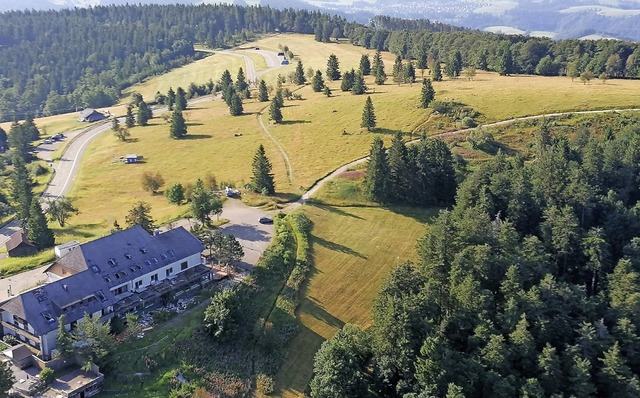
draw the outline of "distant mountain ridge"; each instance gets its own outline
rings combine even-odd
[[[537,1],[523,0],[453,0],[446,2],[438,0],[368,0],[364,1],[342,0],[235,0],[231,1],[203,0],[138,0],[133,3],[150,4],[171,4],[232,3],[240,5],[254,5],[259,4],[276,8],[292,8],[314,10],[335,13],[361,23],[367,23],[374,15],[385,15],[402,18],[418,19],[423,18],[459,26],[496,32],[565,38],[600,37],[640,41],[640,0],[541,0]],[[132,0],[29,0],[27,8],[36,10],[57,9],[100,5],[132,3]],[[25,9],[25,0],[3,0],[0,4],[0,11]]]

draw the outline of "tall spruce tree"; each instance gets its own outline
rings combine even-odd
[[[361,57],[359,65],[359,70],[363,76],[368,76],[371,72],[371,65],[369,57],[367,54],[363,54]]]
[[[328,80],[333,81],[339,80],[341,78],[341,74],[339,68],[339,62],[337,57],[335,54],[331,54],[328,59],[327,66],[326,75]]]
[[[357,95],[361,95],[365,93],[367,88],[365,82],[364,77],[360,71],[359,70],[354,73],[353,78],[353,83],[351,89],[352,94]]]
[[[26,225],[30,217],[30,211],[32,204],[33,196],[32,186],[33,182],[22,157],[17,153],[13,158],[14,169],[12,175],[12,187],[11,194],[18,219],[21,221],[23,227]]]
[[[394,135],[391,144],[391,146],[388,152],[389,176],[389,192],[388,199],[392,202],[398,203],[406,200],[406,193],[410,188],[409,169],[406,146],[400,132],[399,132]]]
[[[271,163],[267,157],[263,145],[260,145],[256,152],[253,159],[252,168],[253,173],[250,184],[251,189],[255,192],[270,195],[275,194],[275,186],[274,177],[272,173],[272,167]]]
[[[150,107],[149,107],[145,101],[140,101],[138,105],[137,119],[137,123],[141,126],[145,126],[148,125],[148,121],[152,118],[153,114],[153,112]]]
[[[421,91],[421,95],[420,106],[423,108],[427,108],[431,102],[435,99],[435,91],[433,87],[430,79],[423,79],[423,82]]]
[[[111,126],[112,131],[116,132],[118,131],[120,127],[120,123],[118,118],[117,117],[113,117],[112,122],[112,128]]]
[[[395,60],[392,71],[393,81],[399,85],[404,82],[405,78],[405,67],[401,56],[398,55]]]
[[[269,111],[270,119],[274,121],[276,123],[281,123],[283,119],[282,113],[280,108],[278,105],[277,101],[274,99],[271,104],[270,107]]]
[[[294,73],[294,81],[293,79],[294,84],[299,85],[303,85],[306,83],[306,79],[304,71],[303,63],[299,60],[297,64],[296,69]]]
[[[176,96],[175,92],[171,86],[170,89],[168,91],[166,98],[166,103],[169,111],[173,111],[173,109],[175,105]]]
[[[265,81],[261,79],[258,88],[258,100],[261,102],[265,102],[269,100],[268,89]]]
[[[133,105],[130,104],[127,106],[125,120],[125,125],[127,128],[131,128],[135,126],[135,117],[133,111]]]
[[[435,58],[433,66],[433,69],[431,73],[431,77],[433,81],[442,81],[442,72],[440,63],[439,59]]]
[[[374,55],[372,68],[372,72],[374,76],[375,82],[378,85],[383,85],[387,78],[386,74],[384,70],[384,62],[383,62],[380,50],[377,50]]]
[[[404,82],[406,83],[410,83],[410,84],[414,83],[416,79],[415,68],[413,64],[413,62],[409,61],[404,71]]]
[[[367,128],[368,131],[371,131],[376,125],[376,118],[372,101],[370,96],[368,96],[363,110],[362,118],[361,127]]]
[[[364,189],[365,193],[370,200],[380,203],[385,203],[389,196],[389,167],[387,161],[386,153],[382,139],[379,137],[375,137],[371,147],[364,184]]]
[[[177,107],[173,111],[170,123],[170,137],[175,139],[179,139],[184,137],[187,133],[187,127],[186,122],[182,113],[182,110]]]
[[[187,109],[187,103],[186,94],[185,90],[181,87],[178,87],[176,91],[175,106],[176,108],[181,110],[182,111]]]
[[[243,107],[242,100],[238,94],[234,92],[231,97],[229,106],[230,114],[233,116],[237,116],[242,115],[243,111]]]
[[[319,70],[317,70],[312,80],[312,88],[314,92],[321,92],[324,88],[325,84],[322,76],[322,72]]]
[[[240,93],[244,92],[248,87],[249,86],[246,80],[246,76],[245,75],[242,67],[240,67],[237,73],[236,81],[235,84],[236,90],[239,94]]]
[[[144,229],[151,234],[155,228],[155,222],[151,215],[151,208],[149,203],[141,201],[135,203],[133,207],[130,210],[125,218],[126,223],[130,227],[137,225],[141,226]]]
[[[353,86],[354,78],[355,71],[352,69],[351,71],[347,71],[344,73],[342,77],[341,88],[342,91],[349,91],[351,90]]]
[[[27,225],[27,235],[29,240],[41,250],[53,246],[55,242],[55,238],[53,232],[49,227],[46,218],[39,201],[39,197],[33,197],[31,205],[29,219]]]

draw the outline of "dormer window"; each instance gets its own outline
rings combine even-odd
[[[125,253],[125,258],[130,259],[132,259],[132,255],[128,253]]]
[[[141,253],[145,254],[147,253],[147,249],[145,248],[141,248],[139,249]]]
[[[110,258],[108,261],[108,263],[112,266],[116,266],[117,264],[116,259],[114,258]]]

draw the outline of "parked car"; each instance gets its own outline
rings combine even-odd
[[[273,219],[270,217],[264,216],[259,219],[259,223],[264,224],[273,224]]]
[[[53,142],[53,140],[51,139],[46,139],[42,142],[45,144],[52,144]]]

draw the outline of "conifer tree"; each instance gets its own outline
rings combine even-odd
[[[433,81],[442,81],[442,72],[440,63],[439,59],[435,58],[431,77]]]
[[[120,126],[119,118],[115,117],[112,119],[112,125],[111,130],[115,132],[119,130]]]
[[[329,86],[325,85],[323,89],[323,93],[326,97],[330,97],[332,94],[332,92]]]
[[[405,69],[401,56],[397,55],[392,71],[393,81],[399,85],[405,80]]]
[[[127,128],[131,128],[135,126],[135,117],[133,113],[133,107],[130,103],[127,107],[125,119],[125,125]]]
[[[261,80],[259,84],[258,91],[258,100],[261,102],[265,102],[269,100],[268,89],[266,84],[264,80]]]
[[[421,94],[421,98],[420,105],[423,108],[427,108],[431,102],[435,99],[435,91],[431,83],[431,79],[423,79]]]
[[[361,127],[367,128],[368,132],[376,126],[376,118],[372,101],[370,96],[368,96],[363,110],[362,118]]]
[[[412,62],[410,61],[409,61],[404,71],[404,81],[405,83],[409,83],[411,84],[415,82],[416,78],[415,72],[415,68]]]
[[[380,203],[387,202],[389,186],[388,182],[389,170],[386,153],[382,139],[379,137],[375,137],[370,150],[369,160],[367,164],[367,170],[364,185],[364,189],[365,193],[370,200]]]
[[[179,139],[184,137],[187,133],[187,126],[181,110],[177,106],[173,113],[171,118],[170,127],[170,137],[175,139]]]
[[[269,111],[270,119],[274,121],[276,123],[281,123],[283,119],[283,118],[280,107],[278,107],[278,105],[275,99],[271,103]]]
[[[352,89],[353,85],[355,71],[353,69],[350,71],[346,71],[343,75],[341,85],[341,90],[344,91],[349,91]]]
[[[169,111],[173,111],[174,105],[175,105],[176,95],[171,86],[170,89],[168,91],[166,99],[166,103]]]
[[[368,76],[371,72],[371,65],[370,60],[368,55],[365,54],[361,56],[359,67],[359,71],[361,72],[363,76]]]
[[[251,188],[254,192],[261,193],[268,195],[271,195],[275,193],[275,186],[274,177],[272,173],[272,167],[271,163],[267,157],[263,145],[260,145],[254,156],[252,166],[253,175],[250,184]]]
[[[41,250],[50,247],[54,246],[55,238],[53,232],[49,227],[44,213],[41,207],[38,197],[34,197],[32,200],[27,228],[27,235],[29,240]]]
[[[282,108],[284,105],[284,97],[281,89],[279,89],[274,97],[274,101],[277,105],[278,108]]]
[[[294,73],[294,84],[299,85],[303,85],[306,83],[306,79],[302,62],[299,60],[297,64],[296,69]]]
[[[229,71],[225,69],[223,72],[219,81],[219,85],[220,87],[222,92],[224,93],[227,88],[228,87],[233,84],[233,81],[231,75]]]
[[[148,202],[139,201],[134,204],[125,218],[126,223],[130,227],[137,225],[141,226],[144,229],[151,234],[155,228],[155,220],[150,216],[151,208]]]
[[[327,68],[326,73],[327,79],[331,81],[339,80],[341,78],[341,74],[339,68],[339,62],[337,57],[335,54],[331,54],[329,57],[327,64]]]
[[[176,91],[175,106],[176,108],[181,110],[182,111],[187,109],[187,103],[186,94],[185,90],[181,87],[178,87]]]
[[[421,70],[421,76],[424,76],[424,71],[427,67],[428,62],[428,57],[426,48],[423,46],[419,48],[417,58],[417,62],[416,67]]]
[[[384,63],[381,54],[378,49],[374,55],[372,68],[372,72],[374,76],[376,85],[383,85],[387,78],[386,74],[384,70]]]
[[[356,95],[360,95],[364,94],[367,88],[365,82],[364,78],[361,72],[359,70],[354,73],[353,78],[353,82],[351,90],[352,94]]]
[[[246,82],[246,78],[242,67],[240,67],[237,73],[236,81],[235,83],[236,91],[240,93],[244,92],[248,87],[248,83]]]
[[[231,97],[229,107],[231,116],[237,116],[242,115],[243,111],[243,107],[242,100],[239,95],[234,92]]]
[[[148,120],[152,118],[153,113],[151,109],[146,103],[145,101],[140,101],[139,105],[138,106],[137,118],[137,122],[140,126],[144,126],[148,125]]]
[[[33,196],[32,186],[33,182],[22,157],[17,154],[13,158],[14,169],[12,175],[12,187],[11,194],[16,210],[17,217],[21,222],[23,227],[26,225],[30,217],[30,211],[32,204]]]
[[[391,146],[388,152],[389,176],[389,200],[397,203],[405,200],[406,195],[404,193],[411,189],[409,188],[410,183],[408,175],[409,171],[406,146],[403,140],[400,131],[394,135],[391,144]]]
[[[321,92],[324,88],[325,86],[321,71],[317,70],[312,80],[312,88],[314,92]]]

